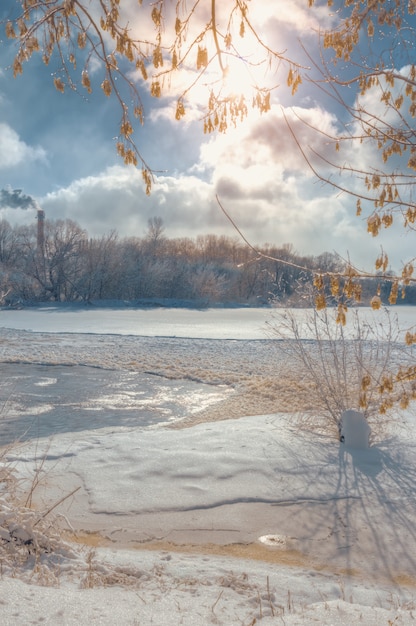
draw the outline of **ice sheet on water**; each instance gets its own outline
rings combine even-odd
[[[209,309],[165,308],[118,308],[114,310],[100,307],[87,307],[83,305],[74,305],[69,307],[51,306],[46,307],[26,308],[16,311],[0,310],[0,327],[13,329],[28,330],[35,332],[64,333],[81,333],[144,336],[225,339],[265,339],[265,322],[270,316],[270,310],[262,308]]]
[[[0,406],[3,406],[2,425],[0,433],[0,445],[6,445],[15,441],[42,438],[64,433],[105,428],[140,428],[163,422],[178,420],[198,412],[230,395],[232,390],[224,386],[213,386],[186,380],[169,380],[156,376],[122,370],[109,370],[78,366],[54,366],[31,364],[3,364],[2,369],[3,379],[0,385]]]

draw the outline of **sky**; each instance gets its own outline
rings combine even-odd
[[[14,225],[35,223],[37,207],[44,209],[47,219],[73,219],[94,238],[116,231],[122,236],[144,236],[150,217],[162,217],[167,237],[191,237],[211,233],[238,238],[238,234],[219,208],[217,196],[248,240],[255,245],[267,243],[279,246],[290,243],[300,255],[315,255],[326,251],[336,252],[359,266],[371,268],[382,247],[386,249],[395,269],[414,255],[412,238],[398,224],[374,239],[366,231],[366,219],[356,217],[354,199],[317,180],[306,163],[288,128],[285,115],[302,144],[325,156],[333,149],[323,135],[311,130],[311,124],[330,134],[339,132],[338,121],[343,115],[334,103],[309,83],[304,83],[293,98],[285,84],[287,70],[273,68],[266,80],[279,85],[273,92],[270,111],[264,114],[252,109],[244,121],[224,134],[204,134],[200,107],[208,92],[201,86],[193,91],[185,116],[179,123],[174,116],[175,95],[191,76],[187,70],[179,74],[168,95],[158,100],[151,98],[137,75],[131,75],[142,93],[146,117],[144,127],[138,125],[136,140],[147,163],[156,172],[151,196],[146,196],[140,168],[125,166],[116,153],[115,145],[121,113],[116,102],[104,96],[98,86],[89,94],[83,89],[58,94],[53,84],[53,74],[58,66],[55,58],[46,68],[36,54],[25,67],[23,75],[14,79],[10,67],[17,44],[5,38],[3,27],[0,31],[0,189],[6,190],[0,198],[0,217]],[[279,12],[275,0],[250,3],[250,14],[268,44],[293,59],[306,62],[300,43],[317,55],[317,30],[335,24],[337,16],[329,13],[322,2],[310,8],[305,0],[279,0]],[[230,73],[230,88],[247,84],[247,67],[238,62]],[[378,156],[368,151],[355,152],[348,149],[342,158],[369,163]],[[125,3],[126,17],[134,30],[138,23],[137,3]],[[258,51],[248,36],[243,43],[243,54],[255,64]],[[0,19],[4,19],[16,8],[17,0],[5,0],[0,11]],[[250,67],[250,74],[257,72],[264,78],[264,64]],[[103,78],[97,66],[94,77],[98,85]],[[143,20],[142,27],[151,34],[152,25]],[[196,22],[205,18],[202,14],[195,17]]]

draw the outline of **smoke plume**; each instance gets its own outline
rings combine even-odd
[[[39,206],[36,200],[32,197],[23,193],[22,189],[12,189],[9,187],[0,190],[0,209],[6,208],[21,209],[33,209],[38,210]]]

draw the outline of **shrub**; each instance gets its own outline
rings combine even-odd
[[[397,377],[393,374],[401,363],[411,360],[411,352],[400,339],[400,330],[397,317],[387,309],[372,312],[367,309],[353,309],[348,314],[349,318],[346,325],[335,322],[338,309],[325,308],[319,311],[315,309],[285,310],[274,313],[272,322],[268,324],[270,337],[275,340],[275,347],[298,372],[299,384],[307,389],[313,400],[312,405],[317,408],[340,430],[341,414],[348,409],[360,410],[368,420],[380,413],[387,413],[401,394],[411,396],[415,391],[397,385]]]

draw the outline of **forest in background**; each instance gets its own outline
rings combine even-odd
[[[202,306],[229,305],[252,306],[266,306],[272,302],[288,306],[310,306],[313,277],[316,272],[342,272],[347,263],[334,253],[325,252],[317,256],[303,256],[297,253],[289,243],[282,246],[265,245],[258,247],[260,255],[239,239],[211,234],[201,235],[194,238],[166,238],[162,220],[156,217],[149,220],[147,230],[143,237],[119,237],[115,231],[98,238],[91,238],[81,226],[72,220],[50,220],[28,226],[12,226],[5,220],[0,220],[0,303],[4,306],[50,301],[59,302],[89,302],[99,300],[122,300],[132,302],[143,300],[175,300]],[[391,286],[381,275],[376,278],[362,280],[362,303],[367,305],[378,289],[383,302],[387,305]],[[408,287],[401,303],[416,304],[416,288]]]

